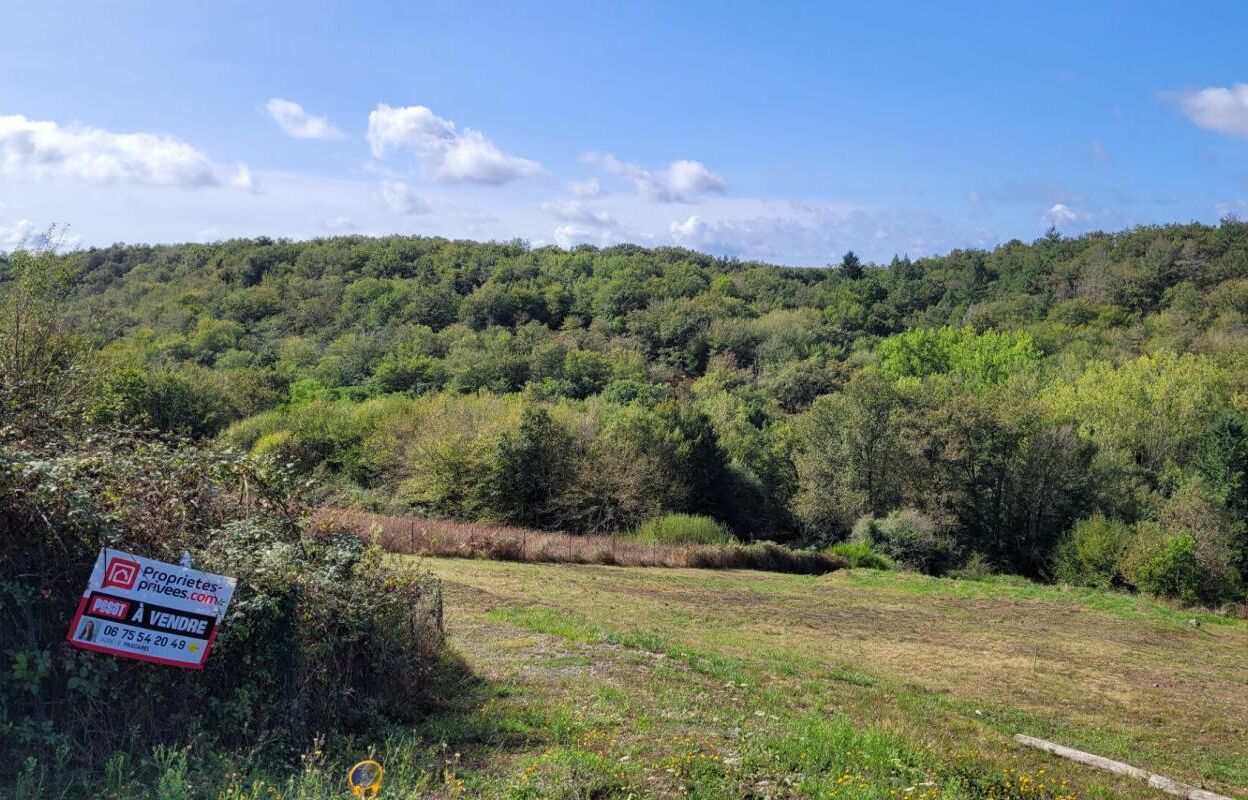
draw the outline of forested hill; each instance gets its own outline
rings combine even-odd
[[[741,536],[827,543],[851,534],[922,569],[993,568],[1084,582],[1138,586],[1215,604],[1239,595],[1246,565],[1248,327],[1248,224],[1228,219],[1218,226],[1180,225],[1039,241],[871,266],[851,256],[826,269],[799,269],[721,259],[681,249],[628,247],[564,249],[402,237],[108,247],[64,255],[74,274],[69,313],[79,329],[99,339],[105,374],[97,415],[197,437],[218,437],[318,476],[333,499],[380,508],[582,531],[623,530],[670,511],[714,516]]]

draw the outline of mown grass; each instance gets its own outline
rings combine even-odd
[[[1204,617],[1138,598],[993,581],[974,582],[855,570],[819,578],[751,573],[658,572],[435,561],[430,564],[458,590],[461,620],[522,630],[582,647],[591,665],[601,665],[604,652],[666,665],[660,678],[648,671],[615,700],[627,710],[618,727],[653,737],[682,701],[699,710],[684,726],[713,739],[725,730],[740,729],[726,767],[702,766],[696,796],[728,796],[762,783],[776,790],[755,796],[943,797],[1150,796],[1151,789],[1017,748],[1010,740],[1016,731],[1045,736],[1227,792],[1248,784],[1243,732],[1248,724],[1241,693],[1247,679],[1248,624],[1211,616],[1218,624],[1203,626]],[[833,721],[866,738],[883,737],[897,749],[892,756],[833,762],[817,753],[830,732],[812,727],[812,720]],[[796,741],[810,752],[798,760],[780,758]],[[480,653],[487,670],[497,669],[496,654]],[[540,683],[532,691],[546,695],[550,684]]]
[[[1149,620],[1182,624],[1242,625],[1244,620],[1198,607],[1180,606],[1152,596],[1058,584],[1052,585],[1040,584],[1017,576],[995,575],[977,580],[966,580],[928,576],[910,572],[885,572],[874,570],[858,570],[848,574],[848,579],[857,586],[887,589],[918,595],[940,595],[946,597],[1033,600],[1074,605],[1111,615],[1120,620]]]
[[[161,800],[324,800],[345,796],[344,770],[357,759],[374,756],[388,767],[384,798],[793,798],[892,800],[1155,797],[1149,787],[1016,747],[1010,737],[1023,731],[1124,760],[1235,796],[1248,781],[1245,747],[1248,624],[1232,620],[1196,629],[1173,608],[1110,597],[1001,582],[965,582],[856,570],[823,577],[732,571],[664,570],[429,559],[424,562],[447,582],[447,632],[474,672],[465,676],[455,704],[413,728],[324,743],[291,773],[264,771],[242,762],[204,762],[188,771],[173,753],[121,765],[98,797],[155,797]]]

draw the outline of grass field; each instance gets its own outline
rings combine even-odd
[[[447,797],[846,797],[930,799],[940,797],[1159,797],[1143,785],[1016,747],[1009,739],[1016,732],[1051,738],[1238,797],[1248,785],[1248,625],[1121,595],[1002,582],[966,582],[858,570],[817,577],[748,572],[511,563],[429,558],[423,563],[447,581],[447,632],[481,680],[466,706],[434,722],[421,738],[448,738],[433,791]]]

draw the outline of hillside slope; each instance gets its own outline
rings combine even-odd
[[[1243,599],[1248,578],[1248,226],[1229,218],[1218,226],[1178,225],[1007,243],[995,249],[865,266],[849,255],[836,268],[804,270],[732,261],[674,248],[531,248],[521,242],[487,244],[414,237],[231,241],[208,245],[120,246],[65,255],[74,279],[68,311],[80,330],[96,338],[105,376],[95,416],[200,438],[213,436],[315,478],[323,499],[369,509],[590,533],[621,532],[671,513],[713,516],[741,537],[825,545],[851,536],[912,568],[938,574],[967,565],[1089,585],[1135,588],[1215,607]]]

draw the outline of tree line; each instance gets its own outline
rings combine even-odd
[[[1217,226],[1175,225],[1024,242],[876,265],[850,255],[825,269],[799,269],[719,258],[676,248],[532,248],[522,242],[478,243],[418,237],[346,237],[300,242],[261,239],[174,246],[115,246],[66,254],[69,321],[94,342],[105,373],[90,410],[94,417],[232,445],[314,476],[325,499],[373,508],[586,532],[624,531],[669,512],[712,516],[742,537],[823,546],[852,537],[909,566],[933,572],[972,567],[1082,583],[1138,588],[1214,605],[1242,598],[1248,570],[1244,344],[1248,341],[1248,225],[1229,218]]]

